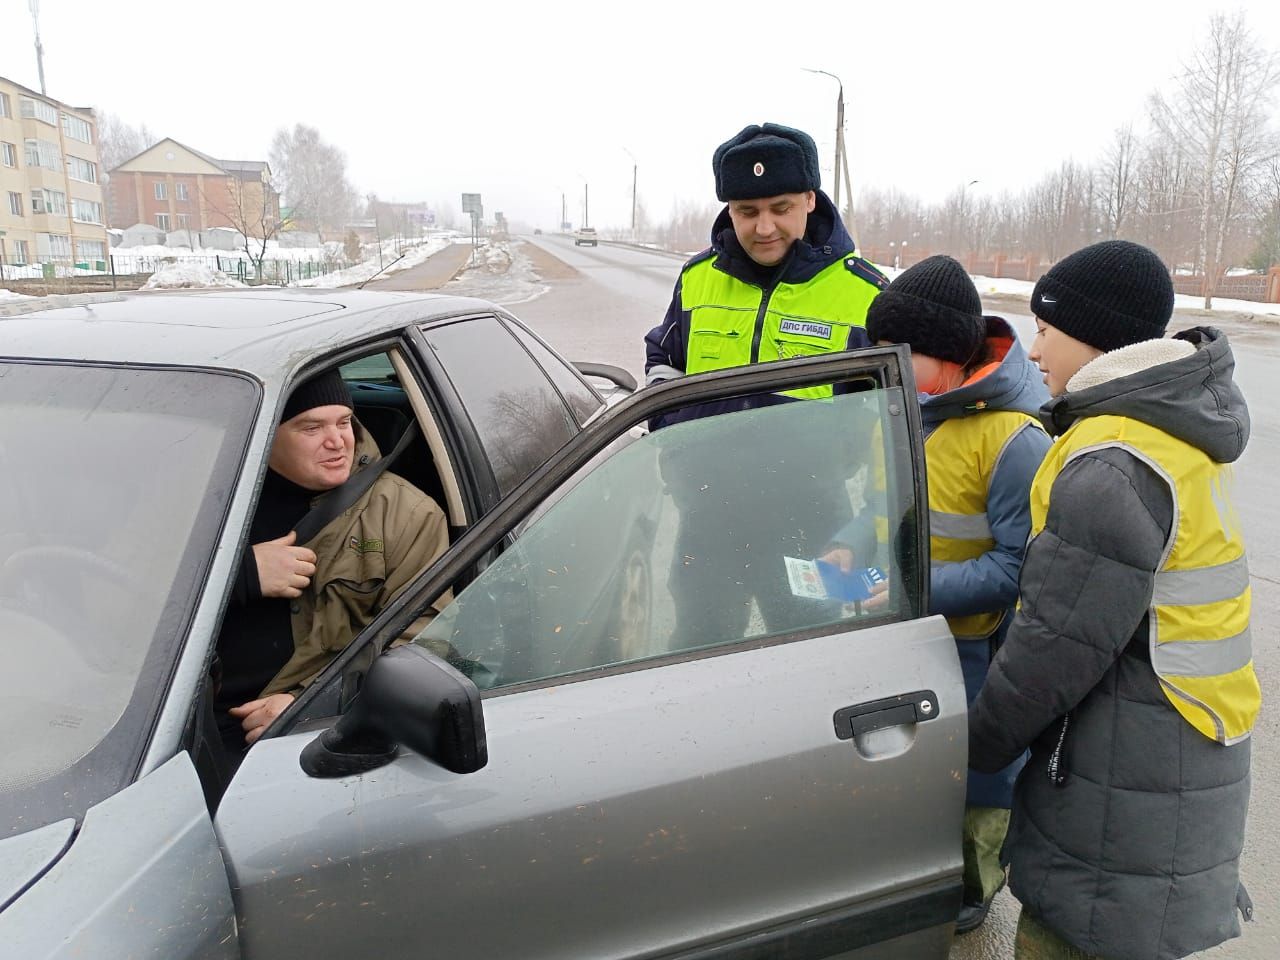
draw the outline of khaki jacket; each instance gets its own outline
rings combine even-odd
[[[349,509],[326,526],[306,545],[317,554],[316,571],[309,588],[291,605],[294,653],[260,695],[300,691],[320,673],[399,591],[448,548],[448,519],[435,501],[402,478],[388,471]],[[378,447],[364,430],[356,448],[356,472],[377,459]],[[448,592],[411,627],[410,638],[453,599]]]

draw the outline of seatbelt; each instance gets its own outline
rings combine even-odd
[[[303,545],[315,537],[330,523],[358,501],[405,450],[417,433],[418,427],[416,421],[411,421],[392,451],[349,478],[344,484],[327,492],[317,499],[311,509],[294,527],[296,545]]]

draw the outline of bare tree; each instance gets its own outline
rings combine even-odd
[[[269,155],[270,163],[279,178],[281,189],[291,209],[291,220],[314,230],[322,239],[326,228],[342,229],[357,204],[357,196],[346,175],[346,158],[342,151],[323,140],[316,128],[299,123],[290,130],[282,127],[275,133]]]
[[[1100,172],[1100,179],[1104,185],[1103,205],[1104,229],[1110,239],[1119,238],[1127,226],[1136,199],[1137,159],[1140,144],[1130,123],[1116,130],[1111,144],[1105,154]]]
[[[247,174],[231,175],[222,180],[214,180],[202,195],[207,205],[240,233],[244,252],[255,267],[255,271],[261,279],[263,263],[269,242],[277,236],[283,225],[279,212],[279,194],[273,181],[264,170],[257,179]]]
[[[1266,270],[1280,262],[1280,157],[1272,157],[1265,166],[1264,174],[1260,177],[1254,197],[1255,213],[1258,225],[1256,245],[1248,264],[1256,270]]]
[[[1211,18],[1209,34],[1179,78],[1171,101],[1158,93],[1152,99],[1152,112],[1156,125],[1183,143],[1194,161],[1198,182],[1200,221],[1196,260],[1203,277],[1204,306],[1208,310],[1221,268],[1224,244],[1244,188],[1272,145],[1268,126],[1270,106],[1280,80],[1280,64],[1275,54],[1263,50],[1256,41],[1241,12],[1229,15],[1217,14]]]
[[[103,172],[106,173],[155,144],[161,139],[153,134],[144,124],[135,126],[123,120],[119,115],[106,111],[96,111],[98,146],[99,157]]]

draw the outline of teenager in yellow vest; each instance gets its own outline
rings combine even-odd
[[[981,772],[999,769],[1030,747],[1030,760],[1017,782],[1006,850],[1012,891],[1023,906],[1014,954],[1021,959],[1173,960],[1239,935],[1238,913],[1252,913],[1238,873],[1249,796],[1250,734],[1261,700],[1250,648],[1250,588],[1243,537],[1232,494],[1232,468],[1249,438],[1249,412],[1232,376],[1234,361],[1225,336],[1208,327],[1163,337],[1175,298],[1168,270],[1153,252],[1130,242],[1110,241],[1083,249],[1059,262],[1038,282],[1031,299],[1038,331],[1031,351],[1053,396],[1041,418],[1056,439],[1031,487],[1032,534],[1022,571],[1018,611],[970,714],[970,765]]]
[[[1031,524],[1028,490],[1051,442],[1035,415],[1049,396],[1009,325],[1003,319],[983,316],[979,294],[961,264],[947,256],[933,256],[907,269],[872,303],[867,316],[867,333],[875,344],[909,344],[921,406],[928,487],[931,557],[930,613],[945,615],[956,638],[969,703],[977,696],[1017,601],[1019,572]],[[963,934],[983,923],[993,897],[1005,883],[999,855],[1008,824],[1013,782],[1022,764],[1016,760],[998,773],[969,775],[963,836],[965,894],[956,929]],[[848,568],[873,536],[855,520],[827,558]]]

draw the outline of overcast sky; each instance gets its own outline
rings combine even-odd
[[[802,68],[829,70],[844,80],[850,168],[856,186],[896,187],[931,201],[974,179],[979,193],[1023,188],[1068,157],[1092,162],[1119,125],[1142,118],[1148,92],[1169,82],[1205,30],[1213,3],[1100,0],[860,3],[562,2],[435,0],[415,3],[229,0],[202,6],[174,0],[42,0],[40,21],[48,94],[71,104],[95,106],[220,158],[265,159],[276,128],[305,121],[346,152],[353,184],[388,199],[459,203],[460,192],[481,192],[486,210],[549,228],[558,220],[563,192],[573,222],[580,220],[584,183],[589,185],[591,220],[598,227],[630,225],[633,156],[643,205],[661,219],[679,202],[713,201],[711,151],[743,126],[768,120],[801,127],[816,136],[830,192],[837,84]],[[28,0],[0,0],[0,74],[38,90]],[[1280,48],[1280,1],[1247,0],[1221,9],[1244,9],[1256,33]]]

